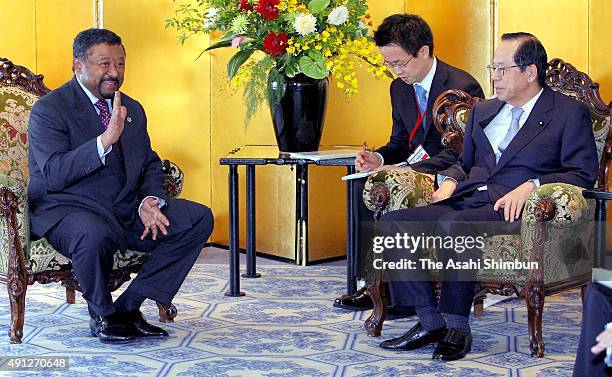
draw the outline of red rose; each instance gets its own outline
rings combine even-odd
[[[257,12],[261,14],[264,18],[269,20],[273,20],[277,18],[279,14],[279,9],[275,6],[280,3],[280,0],[259,0],[257,7]]]
[[[248,0],[240,0],[239,10],[245,11],[252,11],[253,9],[253,5],[248,2]]]
[[[278,34],[273,32],[269,32],[265,37],[263,42],[263,46],[264,52],[273,56],[277,57],[281,55],[286,51],[288,39],[286,33],[282,32]]]

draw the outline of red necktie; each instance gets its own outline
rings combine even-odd
[[[111,115],[110,113],[108,104],[106,100],[100,99],[95,104],[95,106],[99,109],[100,113],[99,114],[104,131],[105,130],[106,130],[110,121]]]

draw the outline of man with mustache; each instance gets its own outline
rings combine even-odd
[[[103,342],[126,342],[138,337],[156,337],[169,336],[166,331],[147,322],[140,311],[141,304],[147,298],[166,304],[170,304],[213,229],[213,217],[209,208],[197,203],[167,197],[164,190],[164,176],[160,159],[151,148],[144,109],[138,102],[119,91],[124,79],[126,53],[119,36],[106,29],[89,29],[77,34],[73,46],[73,78],[61,87],[40,98],[32,108],[29,123],[29,159],[30,181],[28,191],[32,237],[46,238],[54,248],[70,259],[89,309],[91,334]],[[149,256],[137,276],[114,303],[107,287],[114,254],[118,249],[123,252],[127,249],[148,252]]]

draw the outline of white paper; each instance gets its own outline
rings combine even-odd
[[[335,150],[326,150],[310,152],[295,152],[289,153],[289,157],[296,159],[305,159],[315,161],[325,160],[329,159],[346,158],[355,158],[360,151],[361,150],[337,149]]]
[[[376,173],[381,170],[370,170],[372,171],[360,172],[351,174],[341,177],[342,180],[349,180],[367,177]],[[407,166],[407,162],[402,162],[400,163],[393,165],[397,167],[402,167]]]

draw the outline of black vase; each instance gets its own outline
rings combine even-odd
[[[278,147],[281,152],[297,152],[318,151],[323,128],[327,99],[328,79],[314,79],[299,73],[294,77],[285,77],[284,94],[278,104],[270,108]],[[278,90],[278,82],[270,82],[271,90]]]

